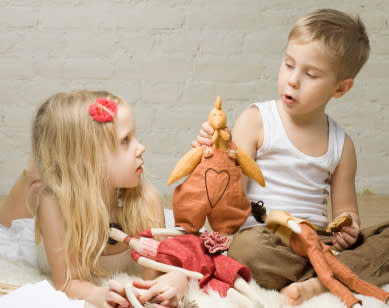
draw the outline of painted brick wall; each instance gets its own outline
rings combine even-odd
[[[145,156],[147,168],[153,177],[148,176],[162,194],[171,194],[174,187],[166,188],[165,183],[175,163],[189,148],[217,95],[221,94],[231,127],[239,114],[250,102],[277,98],[277,74],[290,27],[302,15],[318,8],[329,7],[360,14],[367,25],[372,47],[371,57],[356,81],[355,88],[342,99],[330,102],[328,113],[344,126],[355,142],[358,158],[357,190],[368,189],[377,193],[387,193],[389,186],[389,110],[387,101],[389,80],[389,0],[318,1],[314,0],[294,1],[292,9],[290,0],[143,0],[88,1],[84,0],[0,0],[0,173],[0,194],[6,194],[25,164],[30,151],[30,130],[32,114],[43,100],[55,92],[82,88],[110,90],[124,97],[133,107],[136,117],[138,135],[147,148]]]

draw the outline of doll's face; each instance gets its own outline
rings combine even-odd
[[[224,111],[224,110],[215,108],[210,112],[209,116],[208,121],[211,126],[215,129],[220,129],[225,128],[226,124],[226,115]]]

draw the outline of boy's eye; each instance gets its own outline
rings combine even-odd
[[[307,76],[313,79],[314,79],[318,76],[311,74],[313,73],[306,73]]]

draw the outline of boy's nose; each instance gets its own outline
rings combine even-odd
[[[299,84],[298,77],[297,78],[296,74],[291,74],[291,75],[288,80],[288,85],[293,88],[298,88]]]

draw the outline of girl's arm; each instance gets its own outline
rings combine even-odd
[[[57,200],[52,194],[46,193],[42,195],[39,210],[39,220],[40,230],[44,244],[49,265],[52,273],[54,284],[57,290],[62,290],[70,297],[76,299],[83,299],[93,304],[98,307],[115,307],[115,304],[128,305],[128,301],[124,298],[124,286],[111,280],[108,288],[98,286],[90,282],[80,280],[75,266],[70,265],[71,276],[71,280],[67,285],[65,289],[63,289],[66,278],[66,271],[64,251],[65,230],[64,223]]]
[[[350,137],[346,134],[344,145],[343,152],[339,163],[331,178],[331,193],[332,215],[333,219],[334,219],[340,216],[350,215],[352,217],[353,221],[352,225],[348,227],[343,227],[340,232],[335,232],[333,244],[337,250],[341,251],[349,247],[357,241],[360,229],[360,221],[357,203],[355,184],[355,179],[357,164],[355,151],[353,143]]]

